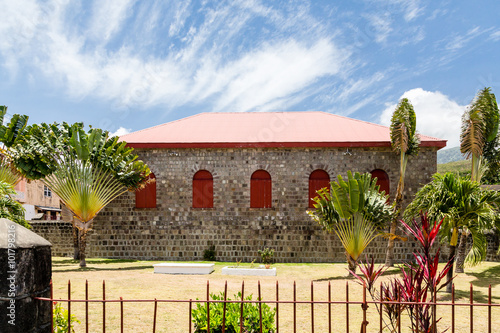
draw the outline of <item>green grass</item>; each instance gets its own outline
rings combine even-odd
[[[464,160],[462,161],[451,162],[443,164],[438,164],[437,167],[437,172],[441,174],[448,172],[456,173],[461,174],[461,175],[471,171],[471,160]]]
[[[234,262],[215,262],[215,271],[209,275],[178,275],[154,274],[152,265],[158,261],[103,259],[87,259],[88,268],[82,270],[78,266],[78,261],[65,258],[53,258],[53,281],[55,298],[67,299],[68,281],[71,280],[71,299],[85,299],[85,281],[89,286],[89,299],[102,300],[102,286],[104,280],[106,285],[106,299],[119,300],[121,296],[126,300],[138,299],[189,300],[206,300],[208,282],[211,293],[223,292],[226,281],[231,296],[241,290],[244,281],[245,295],[253,294],[255,299],[258,294],[257,286],[260,282],[263,300],[276,300],[276,283],[279,282],[279,299],[289,301],[293,299],[293,286],[295,282],[297,300],[307,301],[311,300],[312,284],[314,289],[314,300],[326,302],[328,295],[328,287],[332,288],[332,301],[345,301],[347,284],[349,288],[349,301],[362,301],[362,288],[347,273],[347,264],[273,264],[277,269],[277,277],[230,276],[220,274],[223,266],[235,266]],[[472,268],[466,268],[466,273],[456,274],[456,303],[468,303],[471,284],[473,288],[474,302],[486,303],[488,299],[488,285],[492,286],[493,303],[500,303],[500,264],[487,262]],[[189,319],[188,303],[158,303],[158,313],[157,332],[187,332]],[[154,302],[147,303],[124,303],[124,332],[145,332],[152,331]],[[106,304],[106,327],[109,332],[120,332],[120,302]],[[311,304],[297,304],[297,332],[310,332]],[[281,304],[279,310],[280,332],[293,332],[293,306],[289,304]],[[102,332],[102,302],[89,303],[90,332]],[[345,319],[345,304],[332,304],[334,332],[346,332]],[[327,305],[314,305],[316,332],[328,332]],[[468,320],[469,308],[465,306],[456,306],[456,332],[468,331]],[[487,307],[474,307],[474,329],[478,332],[486,331]],[[351,332],[359,331],[362,314],[359,303],[349,306]],[[76,332],[85,332],[85,303],[73,303],[71,310],[82,323],[76,326]],[[369,332],[378,331],[378,315],[373,304],[368,309]],[[440,321],[440,330],[450,326],[450,307],[439,306],[439,316],[444,318]],[[399,277],[400,271],[395,267],[386,272],[381,279],[385,281]],[[500,327],[500,307],[492,309],[493,317],[493,327]],[[450,295],[440,291],[438,295],[439,301],[450,301]],[[239,266],[249,267],[249,262]],[[402,332],[409,332],[404,327]],[[67,304],[63,302],[65,309]]]

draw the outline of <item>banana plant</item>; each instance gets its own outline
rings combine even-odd
[[[376,184],[376,178],[372,179],[371,174],[352,173],[348,171],[347,182],[339,175],[336,181],[330,182],[330,189],[326,188],[317,191],[318,196],[313,198],[315,210],[307,212],[311,218],[319,224],[324,230],[335,233],[339,238],[346,252],[346,257],[350,270],[354,271],[360,256],[373,239],[381,233],[385,226],[385,222],[392,218],[393,210],[387,203],[388,196],[383,192],[379,192],[379,188]]]
[[[95,217],[102,209],[114,199],[128,190],[133,191],[142,187],[148,182],[149,168],[133,154],[133,148],[127,147],[125,142],[119,142],[117,137],[110,137],[107,131],[92,128],[86,132],[82,123],[68,124],[34,125],[29,128],[28,133],[22,143],[15,146],[14,160],[18,169],[29,179],[41,179],[54,193],[58,195],[63,203],[73,214],[73,225],[78,231],[80,262],[81,267],[86,267],[85,252],[88,231],[92,230],[92,224]]]
[[[14,187],[21,179],[21,175],[15,167],[13,166],[10,154],[10,148],[17,143],[24,134],[28,120],[28,116],[24,115],[15,114],[7,121],[6,115],[7,113],[7,106],[0,106],[0,140],[1,144],[0,149],[0,181],[10,184]]]

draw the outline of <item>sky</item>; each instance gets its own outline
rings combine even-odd
[[[405,96],[413,105],[417,115],[417,128],[420,133],[448,140],[448,147],[458,146],[462,113],[480,89],[491,86],[493,93],[500,94],[500,2],[493,0],[462,1],[386,0],[323,1],[319,0],[147,1],[0,0],[0,105],[7,105],[9,113],[29,114],[31,123],[80,122],[120,135],[204,112],[313,111],[322,111],[389,126],[391,116],[399,100]]]

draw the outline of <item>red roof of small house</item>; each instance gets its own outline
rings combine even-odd
[[[121,136],[120,140],[127,142],[129,146],[136,148],[203,148],[268,147],[390,147],[390,131],[389,127],[349,118],[324,112],[309,111],[311,112],[257,112],[235,113],[202,113]],[[420,135],[421,145],[442,148],[446,146],[446,140]]]

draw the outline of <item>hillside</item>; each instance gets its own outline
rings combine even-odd
[[[440,164],[437,165],[437,172],[441,174],[443,174],[447,172],[451,172],[460,174],[462,175],[468,172],[470,172],[471,168],[471,160],[462,160],[460,161],[456,161]]]
[[[452,148],[446,149],[442,149],[437,152],[437,162],[438,164],[442,164],[451,162],[460,161],[464,160],[464,158],[460,152],[460,147],[454,147]]]

